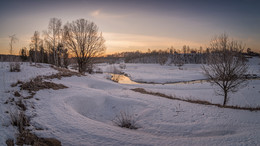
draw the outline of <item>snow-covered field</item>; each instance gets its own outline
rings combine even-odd
[[[78,77],[77,76],[62,78],[61,80],[53,79],[53,82],[63,84],[70,88],[57,90],[47,89],[41,90],[36,93],[32,99],[28,99],[28,104],[34,105],[34,109],[29,107],[26,113],[28,115],[34,115],[30,122],[34,127],[33,132],[42,137],[54,137],[61,141],[63,145],[259,145],[260,141],[260,112],[253,112],[242,110],[220,108],[213,106],[200,105],[168,99],[156,96],[142,94],[129,90],[135,88],[143,88],[149,91],[158,92],[183,98],[200,99],[209,101],[213,103],[222,103],[223,98],[215,94],[214,89],[215,87],[206,82],[189,84],[119,84],[107,79],[108,74],[96,74]],[[20,88],[9,86],[17,80],[28,80],[38,75],[44,75],[58,72],[44,64],[42,68],[37,68],[25,63],[22,66],[22,71],[18,73],[9,73],[8,63],[0,63],[0,73],[1,77],[0,98],[1,121],[0,130],[0,145],[5,145],[6,138],[14,138],[16,131],[11,125],[9,119],[9,115],[5,112],[11,109],[12,105],[3,103],[10,97],[14,97],[12,93]],[[199,65],[184,65],[182,71],[173,66],[162,66],[155,64],[126,64],[126,69],[121,70],[131,77],[131,79],[136,81],[161,83],[202,79],[206,78],[203,75]],[[260,106],[260,80],[251,80],[247,86],[236,93],[231,95],[228,105],[253,106],[251,107]],[[132,114],[137,121],[138,130],[131,130],[115,126],[112,120],[122,111]],[[259,68],[260,58],[254,58],[249,61],[250,67],[249,73],[260,74]],[[105,72],[111,69],[111,65],[103,64],[97,65]]]
[[[18,80],[23,81],[27,81],[40,75],[50,75],[58,72],[48,66],[50,65],[42,64],[41,63],[41,67],[33,67],[28,63],[22,63],[21,66],[21,72],[9,72],[9,63],[5,62],[0,62],[0,119],[1,123],[0,128],[0,145],[5,145],[5,141],[9,138],[14,139],[15,133],[19,132],[10,124],[10,115],[9,113],[11,112],[15,113],[15,105],[5,104],[5,102],[9,100],[11,98],[15,98],[13,94],[16,91],[20,89],[17,87],[11,87],[11,84],[16,83]]]

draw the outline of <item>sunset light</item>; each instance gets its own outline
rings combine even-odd
[[[25,145],[32,146],[219,146],[260,146],[260,14],[260,0],[0,0],[0,146],[21,146]]]
[[[259,2],[254,0],[250,1],[208,1],[201,0],[197,1],[155,1],[151,0],[145,1],[96,1],[80,0],[75,2],[70,0],[58,1],[34,1],[30,0],[20,1],[13,0],[9,1],[1,2],[0,19],[1,17],[0,34],[0,52],[3,54],[8,54],[9,47],[8,36],[15,34],[19,40],[15,45],[15,51],[16,55],[22,47],[28,47],[33,32],[37,30],[41,33],[48,28],[49,19],[54,17],[62,19],[63,24],[77,19],[82,18],[95,22],[105,37],[107,49],[106,53],[110,53],[126,51],[135,51],[133,50],[146,51],[148,48],[157,50],[162,49],[166,49],[172,46],[176,49],[181,49],[183,45],[188,45],[193,48],[207,47],[209,42],[214,35],[225,32],[233,38],[244,42],[251,50],[259,51],[260,32],[258,27],[260,22],[259,17],[260,12],[258,8]]]

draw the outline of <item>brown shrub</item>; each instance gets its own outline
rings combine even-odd
[[[27,109],[25,105],[22,101],[23,100],[18,100],[16,103],[17,106],[21,108],[22,111],[25,111]]]
[[[16,144],[19,145],[25,145],[42,146],[61,146],[61,142],[58,140],[54,138],[41,138],[36,135],[32,133],[28,130],[26,130],[19,134],[19,136],[17,138]]]
[[[20,72],[21,68],[20,70],[20,63],[18,62],[13,63],[15,62],[11,62],[9,65],[10,68],[10,72]]]
[[[19,97],[22,95],[17,91],[15,91],[14,96]]]
[[[120,114],[117,115],[113,121],[114,124],[118,126],[123,128],[134,129],[138,129],[136,122],[136,119],[134,119],[134,116],[129,114],[130,113],[124,112],[126,111],[121,111]]]
[[[15,83],[11,84],[11,87],[14,87],[18,85],[18,84],[22,84],[23,82],[19,80]]]
[[[42,89],[51,89],[56,90],[61,89],[68,88],[68,87],[62,84],[57,84],[52,82],[42,81],[42,79],[37,79],[37,78],[35,79],[30,81],[22,84],[20,87],[21,87],[21,90],[36,91],[38,91]]]
[[[14,146],[14,140],[13,139],[9,139],[7,140],[6,141],[6,145],[9,146]]]

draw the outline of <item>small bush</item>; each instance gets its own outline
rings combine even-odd
[[[113,65],[114,66],[109,66],[107,69],[108,74],[109,73],[118,74],[122,74],[121,70],[120,70]]]
[[[18,136],[15,144],[18,145],[25,145],[42,146],[61,146],[61,142],[58,140],[54,138],[45,138],[39,137],[35,134],[34,134],[29,130],[24,130],[21,134],[20,132]]]
[[[113,123],[117,126],[124,128],[133,129],[138,129],[136,122],[136,121],[133,116],[126,112],[120,112],[120,114],[116,116],[114,120],[113,119]]]
[[[15,102],[18,107],[21,107],[19,108],[23,111],[26,111],[27,109],[23,101],[21,99]]]
[[[20,70],[20,63],[18,62],[14,62],[16,63],[11,63],[9,64],[10,70],[10,72],[20,72],[21,68]]]
[[[23,84],[23,82],[19,80],[15,83],[11,84],[11,87],[14,87],[18,85],[19,84]]]
[[[96,68],[95,71],[95,73],[99,74],[103,74],[103,72],[101,68]]]
[[[42,81],[44,80],[40,77],[38,77],[31,80],[31,81],[23,83],[20,87],[22,89],[20,90],[36,91],[38,91],[44,89],[51,89],[56,90],[61,89],[68,88],[68,87],[62,84],[57,84],[52,82]]]
[[[85,68],[86,72],[88,72],[90,74],[94,73],[93,72],[93,64],[90,64],[86,65],[86,70]]]
[[[22,95],[17,91],[15,91],[14,94],[15,97],[20,97]]]
[[[13,139],[9,139],[7,140],[6,141],[6,145],[9,146],[14,146],[14,140]]]
[[[120,68],[121,69],[126,69],[126,64],[122,63],[121,62],[119,66]]]
[[[24,130],[24,127],[29,125],[29,121],[26,116],[25,116],[23,111],[17,110],[13,112],[14,111],[11,111],[9,112],[11,121],[11,123],[13,126],[17,126],[18,129],[20,133]]]

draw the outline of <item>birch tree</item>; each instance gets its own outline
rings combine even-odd
[[[10,55],[13,55],[13,44],[17,42],[18,40],[18,38],[14,35],[16,34],[9,36],[10,40],[9,47],[10,45]]]
[[[34,60],[36,66],[37,58],[37,53],[40,43],[41,39],[40,41],[40,33],[37,31],[35,31],[33,37],[31,39],[31,45],[34,49]]]
[[[58,54],[57,50],[58,44],[62,43],[61,42],[62,28],[62,23],[61,19],[55,18],[51,18],[49,22],[48,30],[46,31],[44,31],[45,39],[48,43],[49,44],[53,45],[51,46],[52,48],[54,65],[58,66]]]

